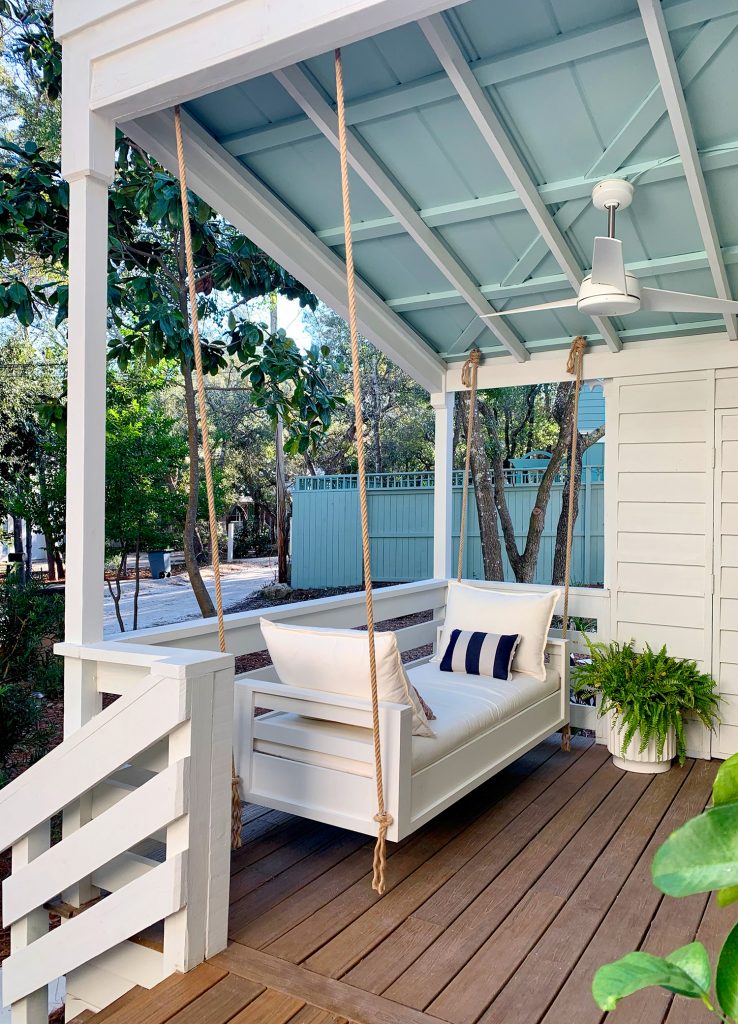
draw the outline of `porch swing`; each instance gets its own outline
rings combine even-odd
[[[471,445],[475,421],[479,349],[472,350],[461,374],[469,396],[457,579],[448,583],[444,621],[438,632],[436,653],[404,667],[394,632],[375,632],[368,521],[368,511],[342,63],[340,50],[335,51],[335,70],[358,471],[367,631],[288,625],[262,618],[261,629],[274,666],[269,679],[237,678],[235,688],[233,799],[233,840],[240,844],[240,799],[376,836],[373,888],[381,894],[385,888],[385,842],[404,838],[559,729],[563,730],[563,746],[568,748],[569,666],[566,637],[572,533],[573,492],[570,488],[562,637],[547,635],[560,591],[534,587],[523,595],[495,589],[495,584],[462,581]],[[211,531],[216,532],[191,247],[180,114],[175,115],[197,380]],[[577,411],[584,338],[573,342],[568,369],[576,375],[571,465],[576,461]],[[213,557],[220,650],[226,651],[218,556],[214,546]],[[256,717],[256,708],[270,709]]]

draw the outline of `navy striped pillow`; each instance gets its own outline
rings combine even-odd
[[[441,671],[490,676],[497,679],[508,680],[511,676],[511,667],[516,648],[519,641],[519,634],[500,635],[478,631],[464,631],[455,628],[451,633],[450,641],[441,661],[440,666]]]

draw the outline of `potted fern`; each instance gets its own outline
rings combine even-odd
[[[694,661],[677,659],[668,654],[665,646],[655,652],[648,644],[643,651],[636,651],[633,642],[607,644],[593,641],[584,633],[584,638],[589,650],[589,661],[574,669],[574,691],[580,697],[601,697],[598,714],[606,718],[608,726],[608,747],[618,768],[644,773],[658,773],[668,770],[675,755],[683,765],[686,753],[684,721],[686,715],[694,716],[711,730],[717,718],[719,699],[713,678],[699,670]]]

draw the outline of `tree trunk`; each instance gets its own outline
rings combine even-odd
[[[134,631],[138,629],[138,608],[140,589],[140,558],[141,548],[140,537],[138,537],[136,545],[134,569],[135,577],[135,585],[133,601],[133,623],[132,627]]]
[[[195,540],[199,499],[200,470],[199,463],[199,445],[195,393],[191,366],[184,359],[180,365],[184,383],[185,403],[187,418],[187,431],[189,454],[189,488],[183,539],[183,549],[185,565],[194,594],[203,617],[215,617],[216,611],[213,602],[203,580],[196,555]],[[179,271],[179,304],[184,324],[189,327],[189,315],[183,244],[183,233],[180,232]]]
[[[372,418],[372,434],[374,458],[374,472],[379,473],[383,472],[383,457],[381,441],[380,417],[381,403],[381,386],[379,378],[378,365],[378,360],[379,356],[375,353],[372,362],[372,389],[374,410],[374,414]]]
[[[25,558],[27,578],[32,579],[33,565],[32,547],[33,541],[33,528],[32,524],[29,520],[25,520]]]
[[[193,591],[202,615],[206,617],[212,617],[216,615],[215,607],[202,577],[196,551],[197,519],[200,477],[199,462],[199,448],[194,387],[191,368],[183,362],[182,371],[185,387],[185,402],[187,413],[187,428],[189,452],[189,485],[183,541],[184,561]]]
[[[480,531],[480,539],[485,580],[504,580],[501,545],[498,530],[498,522],[494,499],[491,470],[477,418],[473,434],[470,455],[470,464]],[[468,421],[469,407],[469,397],[457,392],[457,422]]]
[[[483,400],[479,400],[479,408],[485,412],[485,420],[492,439],[492,463],[495,504],[500,521],[507,554],[517,582],[530,583],[534,577],[539,553],[543,529],[552,486],[566,451],[566,432],[571,413],[573,393],[573,386],[568,382],[561,382],[555,405],[558,410],[559,435],[551,453],[551,458],[539,484],[536,496],[536,502],[530,516],[525,546],[522,552],[518,551],[514,524],[507,505],[504,469],[504,452],[497,430],[495,413]]]
[[[16,570],[18,581],[21,586],[25,585],[26,579],[25,564],[23,546],[22,521],[19,517],[12,515],[13,528],[12,532],[13,538],[13,551],[17,559],[16,566]]]
[[[44,542],[46,550],[46,554],[48,578],[49,582],[57,580],[57,564],[55,554],[53,539],[49,533],[44,533]]]
[[[121,587],[121,576],[125,559],[127,553],[122,549],[120,560],[116,570],[115,583],[115,590],[109,578],[107,582],[110,594],[113,600],[116,617],[121,632],[125,632],[125,626],[120,609]]]
[[[570,466],[565,482],[562,494],[562,506],[557,525],[552,575],[552,584],[558,586],[564,585],[566,569],[566,546],[568,531],[568,519],[569,494],[572,483],[570,458]],[[583,472],[583,457],[585,452],[604,436],[605,425],[586,435],[577,434],[577,455],[574,478],[574,492],[573,519],[576,526],[579,509],[579,497]],[[583,584],[588,585],[590,581],[584,580]]]
[[[279,583],[288,583],[288,537],[287,492],[284,457],[283,434],[283,419],[278,414],[275,435],[275,476],[276,522],[277,569],[277,579]],[[278,328],[277,313],[277,297],[275,292],[270,297],[270,330],[272,334],[276,334]]]

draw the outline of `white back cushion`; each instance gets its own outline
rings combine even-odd
[[[512,670],[542,681],[546,678],[544,651],[554,609],[560,593],[559,589],[544,593],[515,594],[493,590],[465,582],[449,581],[445,619],[439,646],[439,652],[432,661],[439,661],[448,645],[453,629],[509,634],[518,633],[520,638],[512,665]]]
[[[291,686],[343,694],[365,700],[371,697],[368,635],[365,631],[288,625],[261,618],[260,625],[271,659],[281,682]],[[432,737],[434,734],[404,670],[394,632],[374,632],[379,700],[402,704],[413,708],[413,735]]]

